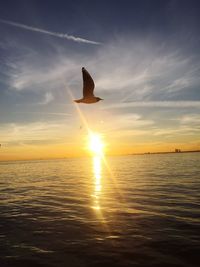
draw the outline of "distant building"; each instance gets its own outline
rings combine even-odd
[[[182,151],[179,149],[175,149],[175,153],[180,153]]]

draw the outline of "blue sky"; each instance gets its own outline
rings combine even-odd
[[[156,151],[169,149],[173,150],[177,144],[180,148],[191,149],[200,148],[199,132],[200,112],[200,55],[199,51],[200,43],[200,1],[54,1],[17,1],[1,1],[0,20],[1,37],[0,42],[0,137],[5,149],[1,157],[8,158],[14,158],[18,156],[16,151],[33,149],[36,155],[39,150],[55,144],[66,148],[66,155],[76,148],[77,140],[83,140],[86,134],[84,130],[80,131],[81,120],[74,106],[69,91],[76,98],[81,97],[82,84],[81,67],[86,67],[93,77],[96,84],[96,95],[106,99],[97,105],[80,106],[83,113],[92,129],[103,134],[112,151],[117,143],[122,151],[136,152],[148,150]]]

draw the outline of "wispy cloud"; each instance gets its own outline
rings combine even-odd
[[[37,111],[39,112],[35,111],[33,112],[27,111],[25,112],[14,112],[17,114],[25,114],[23,113],[30,114],[34,114],[45,115],[49,115],[62,116],[67,117],[65,116],[70,116],[73,115],[69,113],[65,113],[53,112],[43,112]]]
[[[149,107],[156,108],[154,107],[167,108],[200,108],[200,101],[145,101],[134,101],[132,102],[126,102],[122,103],[112,104],[103,108],[104,109],[124,108],[133,107]]]
[[[200,115],[198,114],[187,114],[189,115],[184,115],[181,119],[180,117],[180,122],[181,124],[185,124],[188,125],[188,124],[199,125],[200,127]]]
[[[198,87],[200,82],[199,73],[200,64],[198,60],[190,55],[181,53],[181,51],[175,51],[168,46],[168,50],[159,46],[153,41],[148,40],[145,44],[140,40],[117,41],[100,46],[95,55],[85,54],[75,54],[57,51],[48,60],[42,55],[38,57],[30,55],[15,62],[16,66],[11,73],[10,78],[10,86],[17,90],[30,89],[34,87],[38,89],[51,87],[55,88],[62,87],[63,78],[66,80],[68,85],[81,84],[80,66],[86,66],[93,76],[96,84],[96,90],[103,90],[105,95],[112,95],[112,99],[117,100],[117,102],[152,100],[172,100],[175,94],[176,97],[183,94],[187,91],[189,96],[193,93],[193,89]],[[191,96],[189,99],[193,100]]]
[[[66,134],[65,134],[68,129],[69,131],[70,126],[63,122],[43,122],[37,121],[37,122],[25,124],[13,123],[1,124],[0,127],[0,134],[1,142],[3,143],[7,143],[11,141],[16,141],[18,142],[23,140],[24,141],[39,140],[37,141],[44,140],[52,139],[59,140],[57,139],[62,140],[64,139]]]
[[[62,33],[59,33],[46,30],[39,28],[34,27],[19,23],[11,21],[5,20],[0,19],[0,22],[5,24],[9,25],[23,29],[35,32],[37,32],[53,36],[60,38],[66,39],[69,40],[80,43],[84,43],[89,44],[99,45],[101,43],[94,41],[78,37],[75,36]]]
[[[37,104],[44,105],[45,105],[49,103],[54,100],[54,97],[52,93],[50,92],[46,92],[43,100]]]
[[[161,136],[161,137],[165,136],[166,137],[170,137],[170,135],[173,139],[176,136],[187,136],[194,135],[198,136],[199,132],[199,130],[200,129],[186,126],[180,126],[177,128],[178,127],[174,128],[170,127],[171,128],[158,129],[154,129],[156,130],[152,131],[152,135],[157,136]]]
[[[51,62],[47,62],[47,59],[38,57],[35,61],[33,59],[35,55],[30,53],[27,57],[25,56],[19,60],[13,63],[10,67],[9,79],[9,83],[10,87],[15,89],[18,91],[30,89],[41,89],[50,88],[48,89],[54,88],[58,88],[63,87],[65,79],[69,85],[72,81],[73,83],[74,76],[81,77],[81,73],[80,64],[76,60],[72,60],[69,58],[64,57],[61,59],[58,57],[52,56],[52,59],[48,60]]]

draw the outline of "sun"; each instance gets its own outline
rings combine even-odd
[[[90,132],[89,135],[89,150],[96,155],[101,155],[103,154],[103,150],[104,146],[101,136],[99,134],[92,132]]]

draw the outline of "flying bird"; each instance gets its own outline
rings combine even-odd
[[[75,101],[73,102],[80,103],[90,104],[98,102],[103,99],[99,98],[101,97],[96,97],[94,94],[94,90],[95,86],[94,82],[91,76],[87,70],[83,67],[82,69],[83,83],[83,98],[77,100],[73,100]]]

